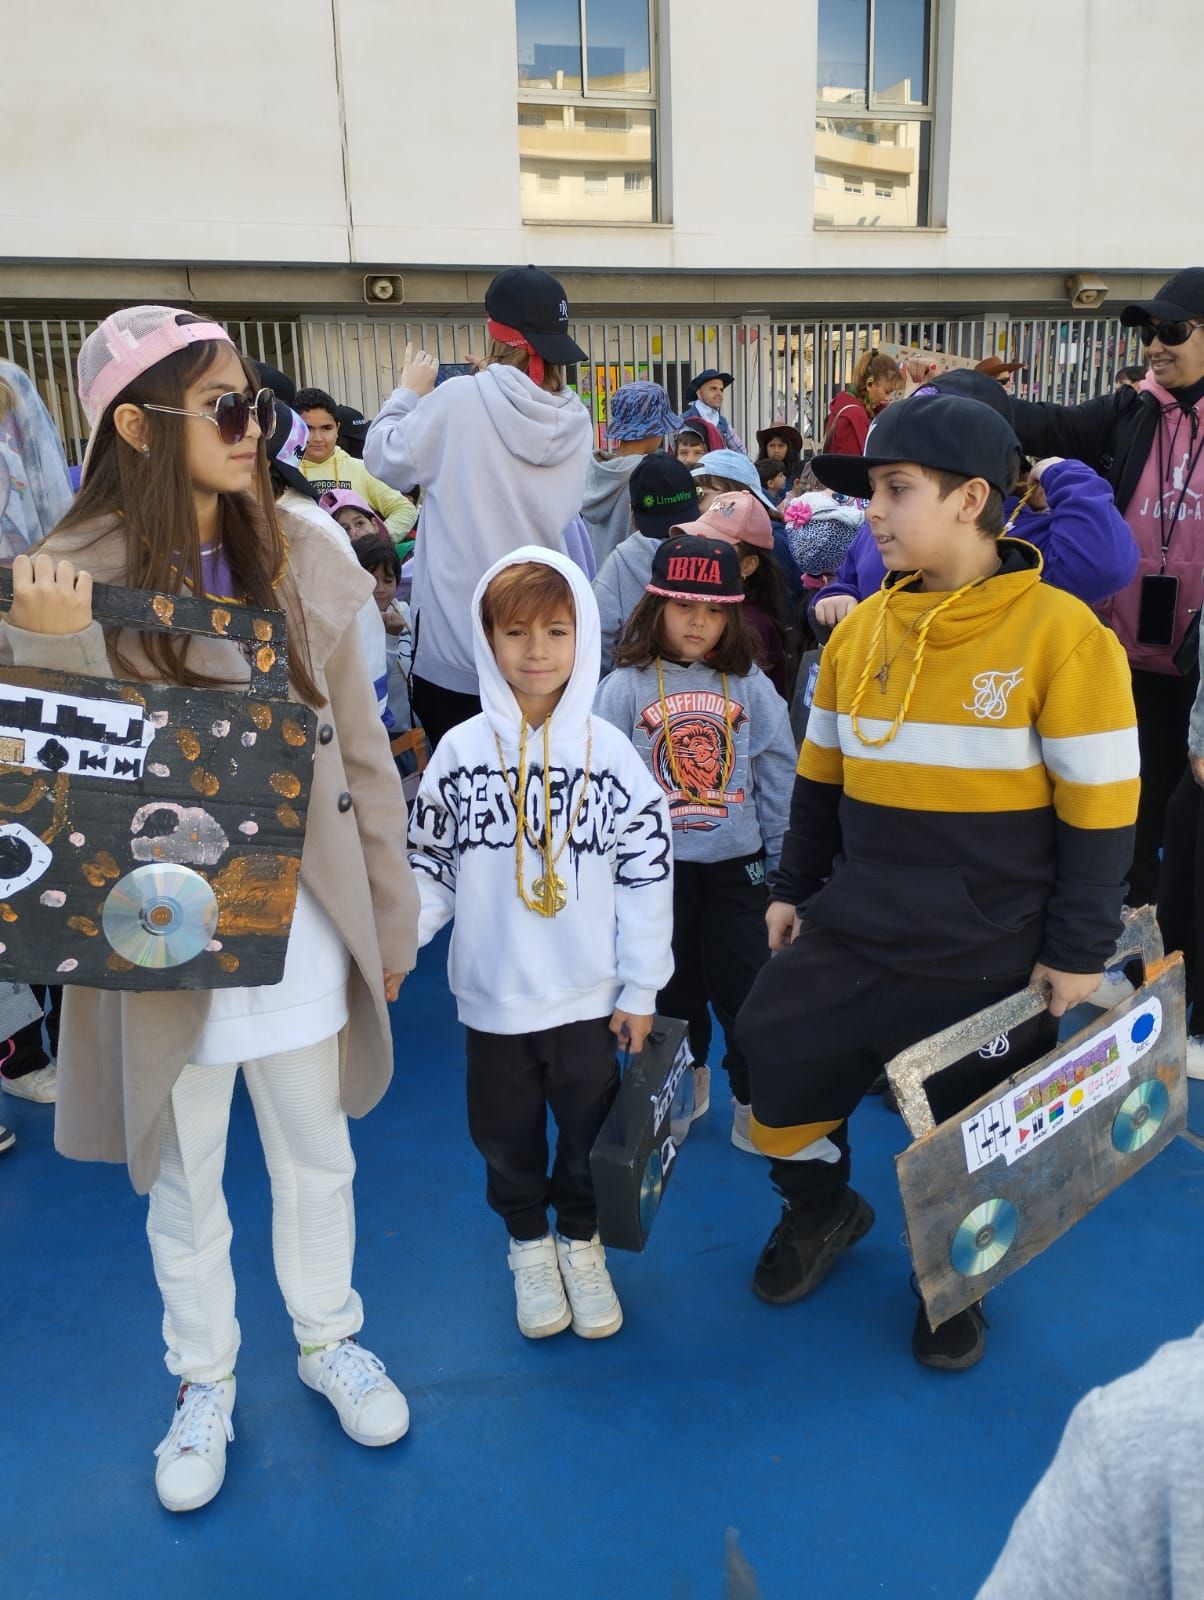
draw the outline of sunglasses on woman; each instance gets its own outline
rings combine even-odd
[[[142,410],[198,418],[212,422],[217,427],[222,444],[231,445],[239,443],[246,437],[253,412],[261,434],[267,438],[275,427],[275,394],[270,388],[261,388],[252,400],[242,393],[231,392],[223,394],[213,403],[212,410],[194,411],[162,405],[143,403]]]
[[[1176,347],[1185,344],[1196,330],[1204,324],[1197,321],[1184,320],[1157,324],[1144,324],[1140,326],[1139,335],[1141,343],[1147,347],[1156,337],[1165,347]]]

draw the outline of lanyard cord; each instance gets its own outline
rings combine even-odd
[[[1178,525],[1178,519],[1191,485],[1194,474],[1204,452],[1204,435],[1200,436],[1194,455],[1190,455],[1181,490],[1170,519],[1162,518],[1160,533],[1161,558],[1160,573],[1164,573],[1171,539]],[[1161,411],[1158,419],[1157,444],[1160,503],[1167,476],[1167,464],[1164,458],[1163,437],[1163,416]],[[1180,406],[1175,428],[1171,441],[1171,466],[1184,411]],[[1193,406],[1190,412],[1190,431],[1193,441],[1199,429],[1198,414]]]
[[[656,662],[659,708],[661,712],[667,758],[672,779],[679,793],[689,802],[704,806],[723,806],[726,788],[734,768],[735,756],[731,704],[729,696],[727,673],[721,674],[724,709],[724,756],[717,789],[713,795],[698,793],[689,788],[680,772],[673,744],[670,715],[667,703],[661,658],[657,656]]]

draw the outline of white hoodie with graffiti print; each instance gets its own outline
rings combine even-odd
[[[667,801],[627,738],[603,718],[590,715],[601,662],[598,609],[586,577],[566,556],[530,545],[511,552],[485,572],[472,598],[474,645],[484,711],[445,734],[424,773],[410,828],[411,861],[421,893],[420,945],[455,917],[448,971],[461,1022],[480,1031],[515,1035],[609,1015],[617,1007],[637,1015],[653,1013],[657,994],[672,974],[672,849]],[[521,712],[498,667],[479,617],[483,592],[499,571],[522,562],[543,562],[562,574],[570,586],[576,609],[575,659],[571,676],[548,724],[553,851],[570,834],[555,869],[567,888],[567,905],[552,919],[531,911],[519,897],[516,880],[516,820],[512,792],[517,790]],[[530,841],[544,836],[543,728],[528,732],[524,877],[528,896],[544,865]]]

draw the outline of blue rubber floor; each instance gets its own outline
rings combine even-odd
[[[0,1164],[0,1227],[6,1372],[0,1411],[0,1594],[7,1600],[75,1597],[341,1595],[603,1600],[636,1595],[678,1600],[972,1596],[1083,1392],[1141,1363],[1163,1340],[1188,1334],[1204,1317],[1198,1265],[1204,1154],[1184,1138],[991,1298],[987,1359],[972,1372],[944,1375],[916,1367],[908,1347],[914,1312],[892,1156],[907,1137],[899,1119],[869,1100],[854,1118],[855,1180],[877,1208],[877,1224],[811,1300],[786,1310],[763,1306],[749,1291],[750,1268],[778,1210],[759,1160],[734,1151],[721,1094],[691,1133],[646,1255],[610,1257],[627,1321],[616,1339],[523,1341],[515,1326],[503,1228],[484,1205],[482,1172],[464,1130],[461,1039],[444,981],[441,940],[406,985],[396,1011],[398,1074],[383,1106],[353,1129],[359,1161],[357,1282],[369,1312],[363,1341],[383,1356],[411,1399],[412,1430],[398,1446],[374,1453],[345,1439],[327,1402],[302,1387],[271,1267],[266,1182],[245,1092],[238,1092],[227,1173],[243,1334],[235,1439],[223,1493],[203,1512],[173,1518],[155,1500],[152,1450],[166,1428],[175,1388],[161,1363],[159,1308],[143,1232],[145,1209],[120,1169],[66,1163],[50,1149],[50,1112],[4,1097],[3,1114],[21,1142]],[[757,1584],[724,1575],[730,1529]],[[1204,1086],[1193,1086],[1193,1127],[1204,1134]]]

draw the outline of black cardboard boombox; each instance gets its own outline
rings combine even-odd
[[[227,688],[185,688],[30,669],[0,668],[0,979],[151,991],[273,984],[281,979],[295,901],[315,748],[316,719],[311,710],[288,699],[288,648],[284,614],[181,596],[95,585],[92,612],[107,627],[230,638],[243,648],[251,667],[250,685]],[[0,611],[12,605],[12,574],[0,569]]]
[[[1186,1125],[1184,970],[1180,953],[1166,957],[1151,907],[1127,914],[1116,957],[1141,955],[1144,980],[1132,997],[1100,1016],[1035,1062],[1013,1073],[960,1113],[936,1125],[925,1091],[926,1081],[972,1051],[983,1051],[1047,1006],[1046,989],[1029,988],[900,1053],[885,1068],[913,1141],[896,1159],[909,1245],[920,1291],[934,1328],[965,1308],[1042,1251],[1165,1148]]]
[[[642,1052],[625,1056],[620,1090],[589,1156],[601,1237],[606,1246],[640,1252],[644,1247],[691,1122],[694,1106],[693,1065],[683,1021],[656,1016]]]

